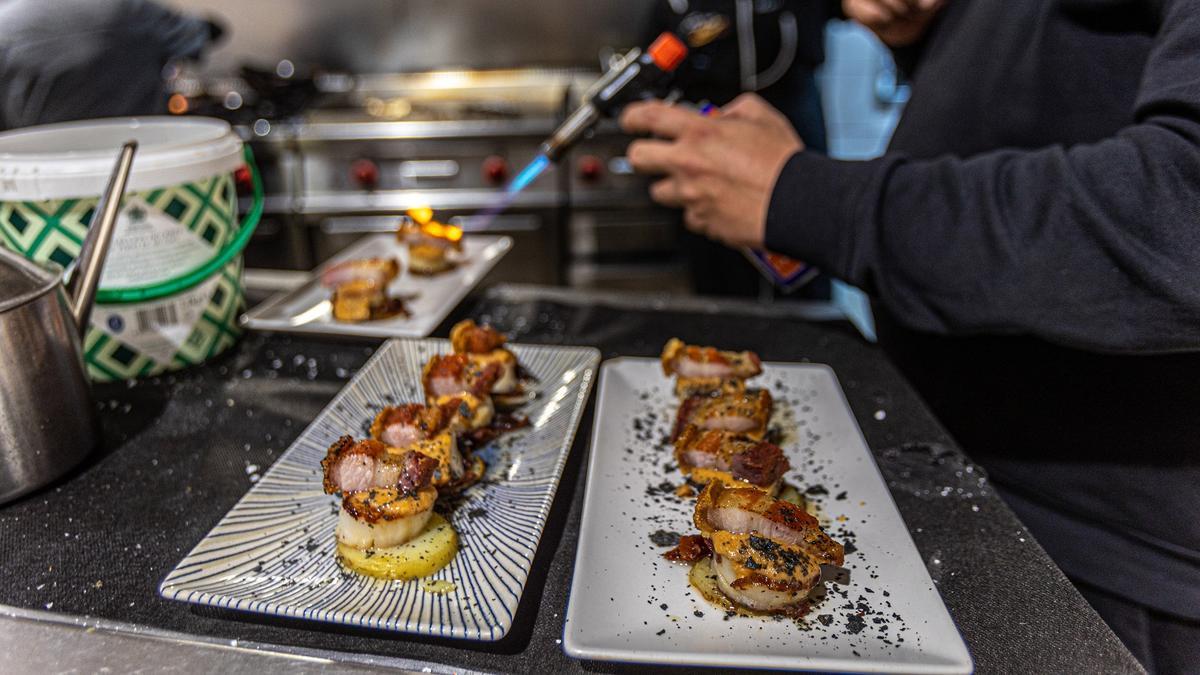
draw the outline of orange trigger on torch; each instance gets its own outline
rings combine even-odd
[[[663,71],[668,73],[674,71],[686,57],[689,51],[687,46],[676,36],[668,31],[662,33],[647,49],[647,53],[658,67]]]

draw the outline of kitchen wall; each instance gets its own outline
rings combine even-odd
[[[230,30],[226,41],[212,56],[210,68],[228,73],[245,61],[271,66],[285,57],[302,66],[311,63],[363,73],[409,71],[462,67],[496,68],[536,65],[597,67],[602,48],[614,46],[632,46],[642,41],[653,5],[650,0],[558,1],[534,0],[159,0],[195,14],[218,16]]]

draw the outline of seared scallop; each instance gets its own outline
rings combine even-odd
[[[397,488],[381,488],[347,494],[343,499],[336,530],[336,536],[339,543],[358,549],[387,548],[405,543],[421,532],[430,519],[437,496],[435,487],[428,485],[412,491],[404,491]]]
[[[454,325],[450,332],[450,339],[452,347],[455,353],[486,354],[503,346],[506,341],[506,336],[488,324],[479,325],[469,318]]]
[[[465,392],[433,398],[433,404],[443,411],[446,416],[448,429],[454,433],[462,433],[483,428],[491,424],[495,413],[495,408],[490,397],[486,396],[478,396]]]
[[[721,430],[742,434],[754,440],[762,440],[766,434],[773,403],[770,393],[764,389],[747,390],[740,394],[726,394],[715,396],[693,396],[685,400],[679,407],[673,437],[677,438],[690,423],[704,430]]]
[[[432,473],[431,482],[436,487],[447,485],[460,479],[464,473],[464,460],[458,448],[457,440],[453,433],[446,431],[438,434],[432,438],[418,441],[410,446],[411,450],[437,460],[438,464]]]
[[[693,396],[739,395],[744,393],[746,389],[745,380],[737,378],[707,377],[698,377],[694,378],[678,377],[676,381],[675,390],[676,396],[683,400]]]
[[[715,531],[712,536],[713,559],[712,563],[718,587],[733,602],[756,611],[776,612],[799,606],[806,601],[809,593],[820,580],[820,565],[802,549],[754,534]]]
[[[493,367],[497,370],[496,378],[491,387],[489,393],[493,395],[504,395],[517,393],[521,386],[517,373],[517,360],[513,352],[505,348],[498,348],[488,352],[470,354],[471,362],[475,368],[481,372]]]

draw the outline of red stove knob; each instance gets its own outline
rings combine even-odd
[[[579,177],[586,182],[593,182],[597,181],[602,177],[604,169],[604,165],[601,159],[593,155],[585,155],[579,159],[578,166]]]
[[[482,173],[485,180],[492,185],[502,185],[507,181],[508,175],[508,165],[504,158],[496,155],[491,155],[484,160],[482,166]]]
[[[247,165],[243,164],[234,172],[234,181],[238,195],[247,195],[253,193],[253,179],[250,170]]]
[[[367,159],[357,159],[351,166],[351,177],[354,182],[363,189],[370,190],[374,189],[378,185],[379,177],[379,169],[374,161]]]

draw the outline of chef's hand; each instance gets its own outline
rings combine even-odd
[[[660,204],[683,208],[685,225],[690,229],[733,246],[762,247],[767,211],[776,179],[787,159],[805,147],[787,119],[758,96],[744,94],[723,108],[718,117],[704,117],[696,111],[657,102],[642,102],[629,105],[621,115],[620,124],[629,133],[654,135],[659,138],[633,141],[626,156],[638,172],[664,175],[650,187],[651,197]]]
[[[848,17],[860,23],[875,33],[880,40],[890,47],[902,47],[912,44],[922,37],[934,16],[940,11],[946,0],[843,0],[843,9]]]

